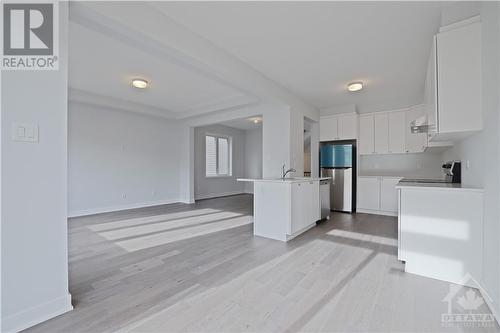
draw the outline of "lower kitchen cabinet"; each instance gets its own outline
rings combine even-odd
[[[380,206],[380,181],[378,177],[358,177],[357,188],[357,206],[358,210],[362,209],[371,210],[378,210]]]
[[[287,234],[292,235],[309,226],[313,222],[320,220],[319,181],[307,181],[305,182],[291,183],[291,219],[290,228]]]
[[[397,191],[394,187],[397,185],[401,178],[387,178],[383,177],[385,178],[381,178],[380,185],[380,210],[390,212],[398,212],[398,198]]]
[[[400,181],[401,177],[379,177],[361,176],[358,177],[357,190],[357,211],[367,213],[396,216],[398,211],[398,198],[395,186]]]

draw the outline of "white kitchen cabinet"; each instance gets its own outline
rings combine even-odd
[[[380,181],[379,177],[358,177],[357,188],[357,209],[360,209],[374,211],[379,210],[380,206]]]
[[[436,37],[434,37],[433,43],[431,49],[431,53],[429,57],[424,90],[424,103],[425,113],[427,116],[427,122],[429,129],[428,129],[430,136],[434,135],[437,130],[437,92],[436,87],[437,83],[436,64]]]
[[[289,232],[289,235],[293,235],[298,232],[311,225],[311,223],[320,219],[319,187],[319,181],[307,181],[305,182],[297,182],[291,184],[291,220]]]
[[[249,181],[254,183],[254,235],[282,241],[288,241],[316,225],[316,221],[320,220],[321,210],[320,201],[319,182],[319,178],[309,179],[302,179],[287,180],[275,179],[238,179],[238,181]]]
[[[331,116],[325,116],[320,118],[320,141],[348,140],[357,139],[357,114],[353,113],[343,114]]]
[[[374,141],[374,119],[372,115],[367,116],[359,116],[359,142],[358,146],[359,154],[373,154],[375,150]]]
[[[357,130],[358,120],[357,114],[343,114],[338,116],[338,133],[339,139],[344,140],[353,140],[358,138]]]
[[[397,191],[395,187],[402,178],[395,178],[383,177],[380,181],[380,210],[388,212],[398,212],[398,198]]]
[[[402,179],[399,177],[370,177],[360,176],[358,177],[357,192],[357,210],[360,212],[371,213],[375,214],[396,216],[398,211],[398,198],[395,186]]]
[[[469,21],[456,24],[452,27],[443,27],[435,38],[435,43],[429,60],[424,98],[427,109],[430,132],[429,141],[433,142],[437,141],[460,140],[474,132],[482,129],[482,105],[481,94],[482,88],[481,71],[481,23],[470,18]]]
[[[388,125],[388,116],[387,112],[382,114],[375,114],[373,118],[374,120],[374,152],[377,154],[387,154],[389,151]]]
[[[419,153],[424,152],[427,146],[427,133],[419,133],[415,134],[410,131],[412,121],[420,117],[425,115],[426,111],[426,105],[420,105],[411,108],[406,112],[405,127],[405,151],[408,153]]]
[[[402,111],[397,112],[392,112],[388,114],[388,153],[403,153],[406,151],[405,146],[406,112]],[[408,129],[409,132],[409,126]]]
[[[338,117],[334,116],[331,116],[327,117],[321,117],[320,120],[320,141],[331,141],[338,140],[339,135],[338,134]]]

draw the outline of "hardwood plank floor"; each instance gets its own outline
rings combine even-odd
[[[403,264],[397,260],[397,224],[395,218],[363,214],[333,214],[331,221],[324,222],[288,243],[252,236],[252,197],[247,195],[199,201],[193,205],[175,204],[69,219],[70,290],[75,310],[31,328],[29,332],[240,332],[292,332],[296,331],[319,332],[452,332],[499,331],[498,326],[486,327],[442,327],[441,315],[448,313],[448,303],[443,301],[451,288],[448,283],[404,273]],[[457,301],[469,288],[460,288],[451,307],[453,313],[467,313]],[[476,312],[491,313],[483,303]]]

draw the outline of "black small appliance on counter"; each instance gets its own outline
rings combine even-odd
[[[451,183],[461,183],[461,161],[448,161],[450,162],[445,162],[442,166],[443,171],[445,175],[445,181]]]

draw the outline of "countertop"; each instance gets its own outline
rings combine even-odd
[[[396,172],[359,172],[358,177],[373,177],[394,178],[406,178],[417,179],[421,178],[434,179],[438,179],[442,178],[442,176],[419,174],[414,173]]]
[[[396,186],[396,188],[403,189],[408,189],[415,188],[422,189],[437,190],[435,189],[442,190],[455,190],[464,191],[479,192],[483,192],[484,190],[480,188],[469,187],[461,184],[453,183],[425,183],[399,182]]]
[[[268,182],[289,183],[295,183],[313,181],[318,181],[331,179],[331,177],[296,177],[292,178],[285,178],[285,180],[284,180],[280,178],[266,178],[254,179],[242,178],[238,178],[237,181],[250,182]]]

